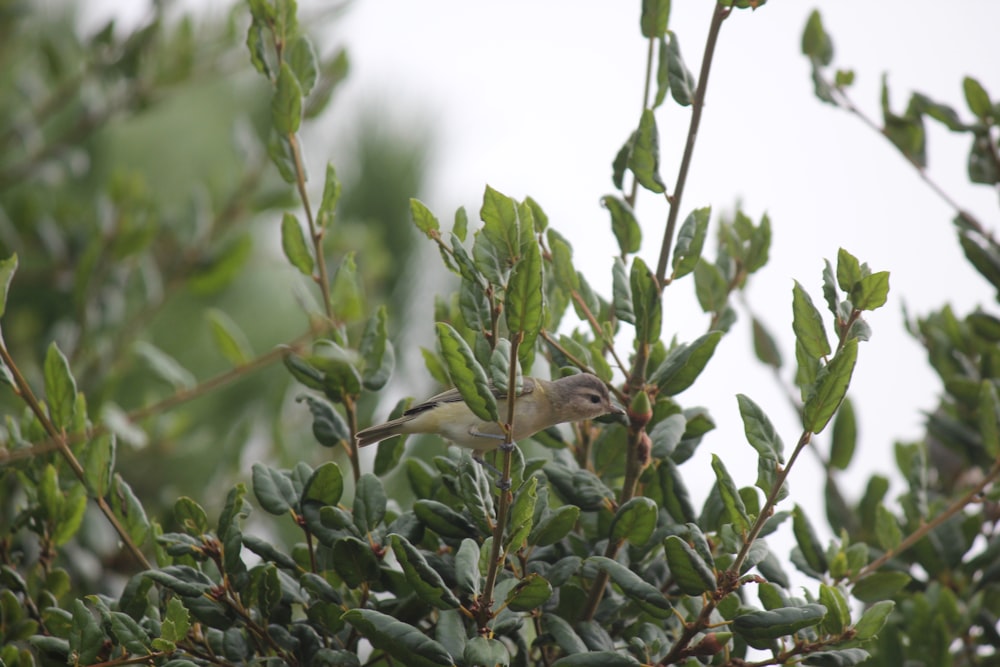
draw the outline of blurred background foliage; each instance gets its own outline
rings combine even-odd
[[[138,30],[125,32],[112,21],[93,34],[81,34],[73,3],[13,2],[0,6],[0,255],[19,254],[20,267],[5,319],[5,340],[31,382],[39,385],[45,348],[54,339],[66,353],[93,415],[114,415],[145,407],[227,370],[231,365],[213,342],[212,322],[230,321],[245,334],[245,350],[258,356],[307,332],[309,324],[297,299],[309,299],[306,281],[285,263],[276,238],[281,212],[299,208],[293,188],[277,176],[268,158],[269,92],[248,66],[244,5],[208,17],[179,14],[167,3],[155,3]],[[204,490],[227,488],[253,460],[269,459],[280,465],[327,456],[313,445],[307,409],[293,400],[296,392],[281,364],[273,364],[140,423],[145,435],[124,425],[119,431],[118,464],[152,514],[160,513],[182,493],[216,504],[223,496]],[[347,165],[338,228],[326,245],[329,265],[335,269],[349,252],[363,249],[367,257],[363,293],[371,302],[404,304],[409,298],[403,278],[414,235],[408,219],[408,198],[420,194],[431,146],[428,132],[394,125],[375,103],[348,114],[357,121],[338,163]],[[320,41],[321,77],[308,102],[306,116],[347,111],[329,103],[349,69],[347,54]],[[0,407],[6,415],[19,415],[24,407],[11,392],[1,392]],[[337,19],[337,9],[302,21],[315,29]],[[13,475],[3,475],[3,484],[12,491]]]

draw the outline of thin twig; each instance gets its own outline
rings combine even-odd
[[[716,3],[707,38],[697,87],[692,103],[692,112],[685,147],[672,196],[668,199],[670,206],[660,254],[656,276],[661,289],[664,284],[667,266],[683,193],[699,127],[706,94],[710,70],[718,37],[723,21],[729,16],[731,9],[725,7],[720,3]]]
[[[500,494],[497,510],[488,568],[482,595],[479,601],[477,620],[481,631],[487,630],[487,624],[493,617],[492,609],[494,588],[500,571],[506,558],[506,552],[503,547],[508,512],[512,498],[510,487],[513,449],[517,446],[514,442],[514,427],[516,394],[517,358],[518,349],[523,337],[523,330],[511,336],[510,364],[508,378],[508,389],[506,422],[502,424],[504,432],[504,441],[501,447],[504,455],[500,486]]]

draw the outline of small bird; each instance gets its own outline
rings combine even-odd
[[[580,373],[553,381],[527,377],[523,378],[523,391],[515,399],[514,426],[514,440],[518,441],[559,423],[595,418],[607,414],[624,414],[624,410],[611,402],[607,386],[597,377],[588,373]],[[477,455],[496,448],[504,441],[503,432],[497,423],[482,420],[469,409],[456,389],[450,389],[408,409],[400,418],[359,431],[356,435],[357,446],[363,447],[399,434],[437,434],[458,445],[474,450]],[[507,392],[494,389],[500,418],[505,420],[507,413]]]

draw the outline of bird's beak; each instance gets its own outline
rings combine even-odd
[[[621,415],[625,415],[627,414],[626,410],[622,407],[613,403],[611,406],[612,410],[609,414]]]

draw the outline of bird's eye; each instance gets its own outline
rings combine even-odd
[[[590,397],[590,401],[591,403],[596,405],[601,403],[601,399],[599,396],[595,395],[591,395]]]

